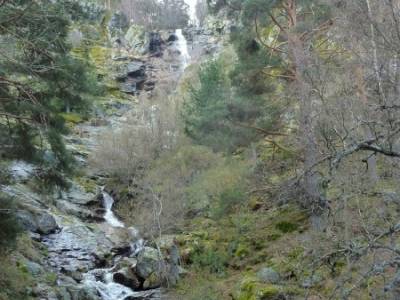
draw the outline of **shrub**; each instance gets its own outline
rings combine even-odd
[[[200,268],[206,268],[210,273],[224,274],[229,261],[229,256],[225,252],[212,249],[206,249],[199,249],[193,256],[192,261],[194,265]]]

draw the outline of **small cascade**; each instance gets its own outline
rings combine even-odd
[[[191,57],[190,56],[188,50],[188,46],[187,41],[182,32],[182,29],[178,29],[175,31],[175,35],[177,36],[176,46],[180,53],[182,69],[184,70],[188,65]]]
[[[125,225],[120,221],[118,219],[113,212],[112,209],[114,203],[114,199],[106,192],[104,191],[102,192],[103,198],[103,204],[106,211],[104,218],[108,224],[109,223],[111,226],[116,227],[125,227]]]
[[[84,275],[84,284],[89,287],[91,287],[97,290],[101,296],[102,300],[123,300],[131,296],[135,295],[135,292],[129,288],[117,283],[114,283],[112,279],[112,273],[110,269],[104,269],[103,280],[98,280],[96,274],[100,270],[95,270]]]

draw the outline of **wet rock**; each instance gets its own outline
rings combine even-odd
[[[67,277],[71,278],[75,281],[79,283],[80,282],[83,280],[83,274],[75,270],[72,270],[64,267],[60,270],[63,274],[67,275]]]
[[[127,267],[131,269],[132,270],[136,270],[137,263],[137,259],[135,258],[129,257],[125,257],[118,261],[113,269],[117,271],[123,268]]]
[[[127,267],[124,267],[117,272],[113,274],[113,278],[114,282],[121,284],[134,290],[136,290],[140,288],[141,284],[138,278],[131,268]]]
[[[95,254],[108,253],[113,246],[112,242],[108,240],[104,233],[97,229],[89,227],[81,223],[75,223],[68,226],[64,226],[60,233],[48,235],[42,242],[48,247],[49,253],[49,263],[59,269],[63,268],[70,271],[78,271],[83,272],[95,267]]]
[[[176,34],[172,34],[168,37],[167,41],[169,42],[173,42],[178,40],[178,38]]]
[[[79,286],[71,287],[67,287],[72,297],[72,300],[101,300],[101,298],[99,294],[95,288],[90,286],[85,285],[81,285]]]

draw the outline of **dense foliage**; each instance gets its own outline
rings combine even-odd
[[[2,45],[0,59],[0,89],[1,99],[0,110],[1,152],[3,156],[14,158],[21,158],[39,163],[54,175],[58,172],[71,171],[71,158],[65,150],[60,134],[66,133],[63,119],[60,113],[74,111],[83,112],[87,106],[87,94],[94,93],[96,86],[95,79],[90,73],[87,63],[74,58],[69,54],[70,46],[67,41],[70,26],[72,19],[77,20],[85,14],[76,1],[24,1],[2,1],[0,11],[0,41]]]

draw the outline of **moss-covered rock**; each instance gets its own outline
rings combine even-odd
[[[134,54],[141,55],[145,54],[147,50],[148,41],[147,36],[145,30],[142,26],[136,25],[132,25],[128,30],[125,36],[125,40],[126,40],[128,46],[130,47]]]
[[[65,121],[73,124],[77,124],[83,122],[83,119],[81,115],[73,113],[62,113],[61,116]]]

